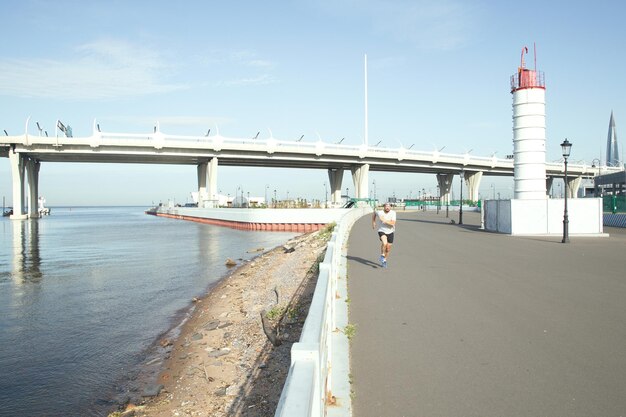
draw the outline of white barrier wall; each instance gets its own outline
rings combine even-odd
[[[248,223],[318,223],[322,224],[336,222],[346,213],[347,209],[274,209],[222,208],[213,208],[159,207],[158,212],[162,213],[211,219],[218,219],[228,221]]]
[[[347,324],[347,284],[344,252],[350,229],[357,219],[372,212],[370,207],[352,209],[345,213],[337,223],[331,238],[323,261],[320,265],[318,280],[307,318],[299,341],[292,346],[291,355],[291,367],[274,417],[296,417],[351,416],[350,384],[348,379],[349,367],[349,344],[343,330]],[[332,397],[335,404],[331,407],[327,407],[327,401]]]
[[[515,199],[511,200],[490,200],[484,201],[484,226],[486,230],[514,235],[558,235],[563,233],[564,199],[520,200]],[[586,198],[582,199],[568,199],[568,209],[569,235],[596,235],[603,234],[603,221],[602,200],[598,198]]]

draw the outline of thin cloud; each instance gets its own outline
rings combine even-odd
[[[443,0],[437,1],[425,0],[334,0],[322,3],[322,7],[328,12],[334,15],[362,16],[376,32],[392,38],[397,41],[410,43],[420,49],[443,50],[449,50],[461,47],[469,42],[477,17],[477,8],[467,3],[451,0]]]
[[[276,78],[268,74],[264,74],[256,77],[246,78],[241,78],[233,80],[225,81],[218,83],[218,86],[238,86],[261,85],[265,85],[274,84],[278,82]]]
[[[187,85],[166,83],[169,68],[157,54],[124,42],[103,40],[78,46],[75,58],[67,60],[37,59],[30,60],[16,59],[0,59],[0,94],[28,98],[52,98],[76,100],[91,99],[107,99],[163,93],[187,89]]]

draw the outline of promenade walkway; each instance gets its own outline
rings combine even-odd
[[[357,221],[351,231],[348,250],[348,279],[350,322],[357,327],[351,342],[351,373],[354,417],[557,417],[626,416],[626,233],[625,229],[607,228],[608,238],[571,238],[571,244],[562,244],[559,237],[514,237],[481,231],[479,213],[464,213],[465,226],[449,224],[451,219],[458,221],[458,212],[446,219],[445,210],[440,214],[421,212],[398,212],[396,238],[387,269],[378,267],[379,243],[368,216]]]

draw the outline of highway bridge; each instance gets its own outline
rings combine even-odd
[[[32,217],[37,215],[38,179],[40,164],[46,162],[74,162],[196,165],[198,175],[198,189],[202,205],[209,208],[217,198],[218,166],[275,167],[298,169],[324,169],[328,171],[332,202],[340,201],[343,172],[349,170],[352,174],[356,198],[368,198],[368,171],[376,171],[436,174],[443,202],[449,200],[453,175],[463,175],[469,191],[468,199],[476,200],[482,175],[499,176],[514,176],[513,159],[456,154],[398,148],[382,148],[364,144],[356,146],[322,141],[310,142],[278,140],[271,135],[268,139],[232,138],[219,135],[207,136],[189,136],[165,134],[157,128],[148,134],[115,133],[101,132],[94,121],[93,135],[86,137],[69,137],[57,134],[53,137],[28,134],[0,137],[0,156],[10,158],[13,183],[14,218]],[[617,168],[592,166],[585,164],[568,164],[568,183],[574,197],[581,179],[621,170]],[[547,190],[554,178],[564,177],[564,163],[546,163]]]

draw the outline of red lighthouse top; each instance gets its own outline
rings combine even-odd
[[[518,90],[530,88],[540,88],[545,89],[545,80],[544,73],[536,70],[536,49],[535,52],[535,69],[528,69],[525,67],[524,54],[528,53],[528,49],[525,45],[522,49],[521,58],[521,63],[517,73],[511,76],[511,91],[512,93]]]

